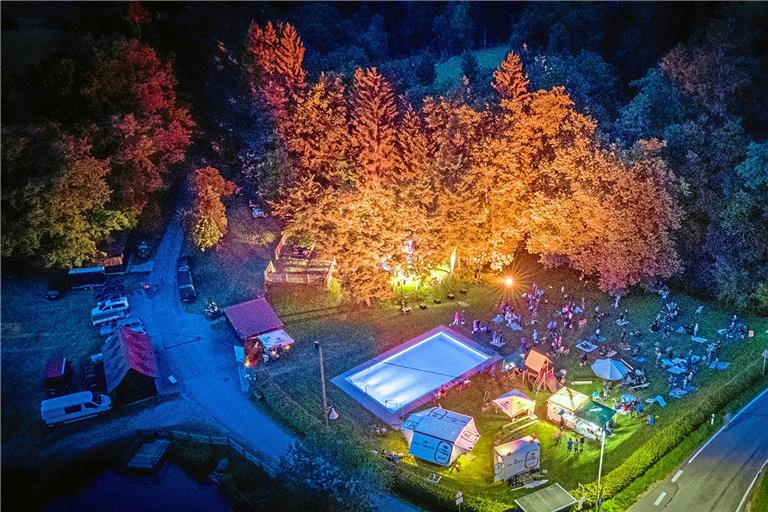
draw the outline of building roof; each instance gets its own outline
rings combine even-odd
[[[105,341],[102,350],[107,388],[109,393],[119,386],[127,373],[132,369],[148,377],[157,378],[157,365],[150,338],[146,334],[135,332],[128,327],[119,329]]]
[[[523,512],[557,512],[565,509],[575,504],[577,500],[559,484],[556,483],[545,488],[518,499],[514,500]]]
[[[551,403],[561,407],[566,410],[573,412],[577,411],[592,400],[588,396],[572,389],[567,387],[563,387],[558,391],[550,396],[548,400]]]
[[[283,324],[274,310],[264,298],[258,298],[228,307],[224,311],[225,315],[237,334],[241,341],[243,341],[251,337],[282,328]]]
[[[536,372],[539,372],[547,365],[551,367],[552,363],[550,359],[534,350],[531,350],[528,355],[525,361],[525,366],[529,369]]]
[[[401,428],[411,430],[415,433],[427,435],[434,438],[450,442],[459,447],[468,450],[472,449],[480,436],[475,427],[473,417],[464,415],[438,407],[433,407],[410,415]]]
[[[597,402],[591,401],[576,412],[576,416],[601,428],[605,426],[616,414],[615,410]]]

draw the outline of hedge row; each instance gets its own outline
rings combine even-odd
[[[603,500],[611,498],[629,485],[710,418],[712,413],[717,413],[740,395],[761,376],[761,364],[752,364],[723,384],[713,389],[707,395],[699,396],[700,404],[662,429],[620,465],[603,477]],[[584,494],[590,504],[595,504],[597,497],[597,483],[593,482],[584,486]]]
[[[276,414],[287,424],[302,434],[308,434],[324,427],[321,420],[312,415],[300,404],[284,391],[280,385],[265,371],[256,371],[253,377],[253,383],[261,394],[263,399]]]

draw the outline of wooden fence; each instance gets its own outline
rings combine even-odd
[[[279,468],[275,460],[264,454],[250,451],[241,444],[227,436],[220,436],[208,434],[197,434],[189,432],[176,430],[149,430],[143,429],[138,431],[138,435],[142,438],[150,438],[155,439],[160,438],[165,439],[191,442],[208,445],[225,446],[242,456],[248,461],[255,465],[273,478],[277,476]]]

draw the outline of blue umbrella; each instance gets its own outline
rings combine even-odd
[[[592,371],[599,377],[604,379],[613,381],[622,379],[626,375],[629,370],[622,362],[607,358],[609,359],[597,359],[591,366]]]

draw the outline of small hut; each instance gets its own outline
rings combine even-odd
[[[535,470],[539,468],[541,458],[539,441],[531,436],[525,436],[525,437],[506,443],[494,447],[494,481],[508,480],[520,474]]]
[[[480,436],[472,417],[464,415],[438,407],[434,407],[410,415],[401,427],[409,445],[409,453],[416,457],[429,462],[449,467],[459,456],[472,450]]]
[[[150,338],[143,333],[135,332],[128,327],[119,329],[105,341],[102,350],[107,390],[115,403],[120,404],[130,403],[152,397],[157,395],[156,378],[158,374],[157,365]]]

